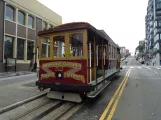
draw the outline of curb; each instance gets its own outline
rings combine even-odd
[[[127,58],[125,58],[119,61],[123,61]]]
[[[29,98],[15,103],[0,109],[0,114],[2,114],[3,113],[11,110],[24,104],[37,99],[46,95],[48,92],[45,92],[45,93],[34,96]]]
[[[33,73],[24,75],[15,76],[3,77],[0,78],[0,80],[3,80],[16,78],[28,76],[32,76],[37,74],[36,73]]]

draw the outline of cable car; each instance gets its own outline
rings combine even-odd
[[[36,81],[36,85],[37,85],[39,89],[43,89],[50,88],[50,90],[46,97],[62,100],[69,101],[78,102],[78,103],[82,101],[84,97],[95,98],[111,81],[108,79],[116,75],[120,70],[120,49],[118,45],[114,43],[110,37],[102,30],[97,29],[88,23],[84,22],[76,22],[72,23],[63,24],[52,29],[38,32],[38,53],[37,57],[38,61],[38,66],[39,68],[37,72],[38,74],[38,81]]]

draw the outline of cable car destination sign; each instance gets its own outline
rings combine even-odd
[[[82,70],[82,64],[80,63],[72,62],[58,61],[60,62],[56,61],[58,62],[51,62],[42,64],[42,70],[47,73],[43,74],[41,74],[41,80],[46,79],[51,77],[55,78],[55,72],[54,72],[48,68],[61,68],[59,69],[63,68],[63,70],[66,68],[73,68],[67,71],[64,71],[64,78],[72,78],[76,80],[81,81],[84,83],[85,83],[85,79],[83,75],[74,74],[77,72],[81,70]]]

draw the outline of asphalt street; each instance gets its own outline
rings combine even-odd
[[[161,87],[161,66],[149,66],[141,64],[132,57],[128,57],[130,58],[127,58],[128,63],[126,66],[124,60],[121,64],[122,68],[123,68],[118,76],[116,76],[112,82],[99,96],[92,100],[87,99],[85,105],[72,116],[69,120],[107,120],[140,120],[160,120],[161,118],[161,93],[160,95]],[[121,88],[120,89],[118,95],[113,97],[113,96],[117,89],[121,84],[122,81],[125,81]],[[124,80],[125,74],[126,76],[127,71],[130,71],[128,76]],[[112,102],[112,98],[116,98],[114,102],[110,105],[111,100]],[[107,107],[110,106],[110,109]]]

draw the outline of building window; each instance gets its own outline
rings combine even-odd
[[[42,30],[46,30],[47,28],[47,24],[48,23],[44,22],[42,24]]]
[[[158,26],[157,25],[157,21],[154,22],[154,27]]]
[[[155,27],[154,32],[154,36],[157,32],[157,29]]]
[[[13,47],[14,39],[15,38],[11,37],[6,36],[5,39],[5,54],[4,52],[5,57],[12,58],[13,58]]]
[[[161,3],[158,3],[156,6],[156,8],[161,8]]]
[[[6,6],[6,12],[5,19],[8,20],[14,21],[14,8],[10,7],[11,6]]]
[[[156,11],[157,15],[160,14],[161,14],[161,11]]]
[[[28,18],[28,27],[30,28],[34,28],[34,18],[33,17],[29,15]]]
[[[158,40],[161,39],[161,34],[159,34],[159,36]]]
[[[158,21],[158,26],[161,26],[161,21]]]
[[[27,60],[32,60],[34,51],[34,41],[29,41],[28,39],[27,44]]]
[[[17,42],[17,59],[24,60],[24,41],[25,43],[24,39],[19,39],[18,37]]]
[[[158,27],[157,32],[161,32],[161,28],[159,28]]]
[[[18,11],[18,23],[24,25],[25,25],[25,13],[21,12],[23,11]]]
[[[159,34],[156,34],[154,38],[154,42],[155,41],[159,40]]]
[[[53,28],[53,27],[50,23],[49,25],[49,29]]]

